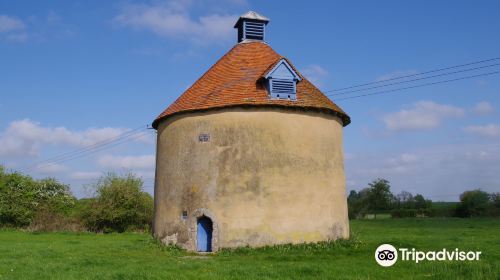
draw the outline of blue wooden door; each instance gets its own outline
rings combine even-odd
[[[199,218],[197,224],[197,250],[200,252],[211,252],[212,250],[212,226],[213,228],[212,222],[208,217],[202,216],[204,217]]]

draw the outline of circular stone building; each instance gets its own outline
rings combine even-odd
[[[241,16],[235,26],[238,30],[238,43],[188,89],[152,123],[157,132],[157,156],[156,163],[154,235],[166,244],[176,244],[191,251],[215,251],[222,247],[257,246],[287,243],[316,242],[348,237],[349,231],[343,162],[342,131],[350,122],[350,117],[299,73],[291,62],[274,51],[265,41],[265,28],[269,20],[253,11]]]

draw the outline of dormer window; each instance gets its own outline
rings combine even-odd
[[[265,39],[265,27],[268,23],[269,19],[253,11],[249,11],[241,16],[236,23],[234,27],[238,29],[238,42],[243,42],[247,40],[251,40],[264,41]]]
[[[296,83],[302,79],[300,77],[287,62],[285,59],[281,59],[264,77],[266,80],[267,86],[269,93],[270,99],[278,99],[297,100],[296,91]]]

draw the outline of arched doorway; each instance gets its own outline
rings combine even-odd
[[[202,216],[197,219],[197,251],[200,252],[211,252],[212,250],[212,239],[213,227],[213,223],[211,219],[205,216]]]

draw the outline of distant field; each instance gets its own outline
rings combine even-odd
[[[364,218],[362,219],[389,219],[391,218],[391,214],[387,213],[381,213],[383,214],[378,214],[377,213],[376,218],[374,214],[366,214]]]
[[[351,221],[351,229],[355,236],[355,240],[316,245],[280,246],[273,248],[250,249],[245,248],[234,251],[224,251],[216,255],[199,256],[159,246],[147,234],[118,234],[100,235],[84,233],[49,233],[35,234],[18,231],[0,230],[0,279],[293,279],[403,279],[500,279],[500,219],[382,219]],[[417,264],[410,262],[398,262],[393,267],[385,268],[378,266],[373,258],[375,248],[382,243],[390,243],[396,246],[415,248],[422,250],[438,250],[442,248],[483,251],[480,262],[424,262]]]

